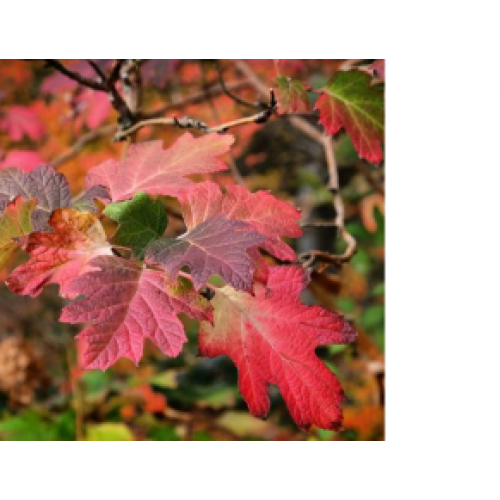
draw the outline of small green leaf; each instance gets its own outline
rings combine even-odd
[[[133,441],[134,437],[130,429],[124,423],[106,422],[105,423],[97,424],[88,426],[87,441]]]
[[[158,199],[154,201],[145,193],[137,193],[132,200],[114,203],[109,204],[104,211],[104,214],[119,223],[119,227],[113,238],[114,243],[131,248],[137,256],[142,257],[147,246],[152,242],[160,238],[163,234],[167,225],[167,216],[162,202]]]

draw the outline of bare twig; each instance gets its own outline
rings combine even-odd
[[[188,106],[188,105],[197,104],[204,101],[209,97],[214,97],[224,92],[220,85],[216,85],[208,88],[200,92],[194,94],[180,101],[168,104],[167,104],[156,110],[148,113],[142,113],[140,118],[145,119],[160,117],[167,112]],[[240,80],[232,82],[226,84],[226,88],[229,88],[233,90],[237,90],[245,87],[251,84],[246,80]]]
[[[57,60],[46,59],[45,61],[47,65],[55,69],[63,74],[69,78],[79,83],[80,85],[91,88],[98,91],[105,91],[103,83],[87,78],[80,74],[72,71],[67,68],[61,63]]]
[[[107,78],[99,66],[93,60],[88,60],[89,65],[91,65],[98,77],[98,81],[86,77],[69,69],[57,60],[46,59],[46,64],[60,72],[69,78],[77,82],[81,85],[97,91],[106,92],[109,96],[111,103],[119,115],[119,120],[120,127],[130,127],[136,121],[134,115],[118,92],[114,84],[115,80],[114,71],[112,73],[114,79]]]
[[[266,109],[267,105],[261,102],[253,103],[248,102],[232,93],[225,84],[223,77],[223,73],[221,65],[219,60],[216,60],[215,63],[218,74],[219,82],[221,86],[222,90],[226,95],[239,104],[252,109]]]
[[[339,190],[338,173],[333,150],[333,142],[330,136],[326,136],[304,119],[297,116],[292,116],[288,119],[293,126],[318,143],[324,148],[329,175],[328,188],[333,193],[333,203],[336,213],[335,220],[328,224],[338,228],[341,237],[347,246],[343,254],[337,255],[315,250],[303,253],[299,255],[299,259],[302,263],[304,267],[310,267],[316,262],[326,262],[340,265],[349,260],[356,253],[356,241],[352,235],[345,229],[344,222],[344,205]],[[254,86],[261,93],[265,92],[266,86],[249,66],[246,62],[240,60],[235,63],[239,70]],[[319,225],[312,222],[310,225]]]
[[[157,118],[142,120],[129,128],[124,130],[118,130],[114,138],[115,141],[122,140],[129,135],[146,126],[164,125],[165,126],[175,126],[181,128],[190,128],[199,130],[206,133],[224,133],[231,128],[250,123],[263,123],[267,122],[276,109],[276,99],[273,91],[271,88],[271,97],[270,104],[268,108],[253,115],[246,117],[234,120],[218,125],[210,127],[199,120],[189,117],[185,117],[179,118],[175,117]]]
[[[234,179],[239,185],[245,186],[245,182],[238,169],[234,156],[231,152],[228,152],[229,164]],[[216,122],[220,122],[220,117],[212,97],[209,95],[208,100],[209,104],[212,111],[213,118]],[[227,95],[229,95],[227,90],[222,79],[222,74],[219,63],[220,62],[216,61],[217,68],[219,72],[220,82],[222,87]],[[205,74],[205,70],[202,64],[202,73],[204,88],[206,83]]]
[[[69,148],[59,156],[52,161],[51,165],[55,168],[59,167],[77,155],[85,146],[93,141],[105,136],[110,135],[116,130],[116,125],[110,124],[89,132],[83,135]],[[169,104],[149,114],[150,117],[154,117],[167,111],[172,111],[183,108],[189,105],[201,102],[212,96],[220,95],[222,91],[221,87],[218,85],[203,92],[194,94],[181,101]],[[234,89],[242,88],[250,84],[245,80],[240,80],[234,82],[228,83],[227,86]],[[119,68],[121,64],[116,63],[110,75],[110,80],[114,79],[115,68]]]

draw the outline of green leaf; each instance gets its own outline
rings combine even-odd
[[[180,438],[174,427],[166,425],[154,427],[148,432],[148,439],[154,441],[179,441]]]
[[[140,192],[136,194],[132,200],[108,204],[103,213],[120,224],[113,238],[115,244],[123,246],[130,247],[137,256],[142,257],[147,246],[152,242],[160,238],[163,234],[167,225],[167,216],[162,202],[158,199],[154,201],[145,193]]]
[[[87,440],[90,441],[133,441],[134,437],[130,429],[123,423],[108,422],[89,426],[88,425]]]
[[[40,416],[29,410],[16,416],[5,418],[0,424],[0,437],[2,440],[25,441],[46,441],[51,440],[50,428],[41,418]]]
[[[360,157],[365,158],[371,163],[378,164],[383,160],[383,152],[380,144],[384,139],[384,95],[382,87],[370,85],[370,78],[366,74],[356,71],[340,72],[339,70],[323,90],[324,92],[317,101],[315,106],[320,112],[319,120],[325,128],[326,132],[330,134],[336,134],[340,129],[345,128],[351,139]]]

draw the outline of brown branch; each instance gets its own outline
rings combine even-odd
[[[335,220],[328,224],[338,228],[341,237],[347,246],[343,254],[337,255],[315,250],[303,253],[299,255],[299,259],[302,263],[304,267],[310,267],[316,262],[326,262],[340,265],[349,260],[355,254],[357,245],[354,237],[344,228],[344,205],[339,190],[339,186],[338,173],[333,150],[333,141],[330,136],[326,136],[304,119],[297,116],[292,116],[288,119],[293,126],[318,143],[324,148],[329,175],[328,188],[333,193],[333,203],[336,213]],[[240,60],[235,63],[238,69],[254,86],[260,93],[265,93],[266,87],[255,72],[250,68],[246,62]],[[308,225],[316,225],[314,222]]]
[[[230,98],[237,103],[249,108],[254,109],[263,109],[268,108],[266,104],[261,102],[255,103],[251,103],[246,101],[238,96],[237,96],[230,91],[225,84],[223,77],[223,73],[221,65],[219,60],[215,60],[216,69],[218,73],[219,83],[221,87],[223,92]]]
[[[117,90],[114,84],[115,83],[114,68],[112,72],[113,78],[107,78],[99,66],[93,60],[86,60],[94,70],[99,79],[98,81],[87,78],[80,74],[70,70],[59,61],[49,59],[45,61],[47,65],[55,69],[69,78],[77,82],[81,85],[92,89],[96,91],[106,92],[109,96],[112,105],[119,114],[119,123],[121,127],[130,127],[136,121],[133,114]]]
[[[168,104],[167,104],[156,110],[148,113],[143,113],[141,116],[142,119],[148,119],[160,117],[165,113],[174,110],[193,104],[197,104],[206,100],[207,98],[216,96],[225,93],[220,85],[217,85],[211,88],[208,88],[200,92],[194,94],[180,101]],[[238,81],[227,83],[225,87],[233,90],[237,90],[245,87],[251,84],[246,80],[238,80]]]
[[[134,61],[129,59],[122,64],[118,74],[122,85],[124,100],[128,108],[130,109],[133,116],[137,115],[140,109],[141,101],[141,95],[142,83],[139,65]]]
[[[69,148],[59,156],[52,161],[51,165],[55,168],[59,167],[63,164],[71,159],[79,153],[86,145],[95,140],[105,136],[110,135],[116,130],[116,125],[110,124],[89,132],[83,135]],[[149,114],[149,116],[153,117],[166,111],[181,109],[189,105],[201,102],[212,96],[220,95],[223,92],[219,85],[207,90],[207,91],[194,94],[179,102],[169,104]],[[240,80],[226,84],[229,87],[235,89],[243,88],[250,84],[245,80]],[[112,80],[115,69],[113,69],[110,78]],[[116,63],[115,68],[120,66]]]
[[[231,172],[235,181],[242,186],[246,186],[245,181],[239,171],[233,154],[229,150],[228,156],[229,160],[229,164]],[[213,118],[216,122],[220,121],[220,117],[212,97],[209,95],[208,100],[212,112]],[[216,61],[216,65],[219,72],[220,82],[222,87],[227,96],[229,95],[222,79],[222,74],[219,63],[220,62]],[[206,83],[205,74],[205,69],[202,64],[202,73],[204,88]]]
[[[124,130],[118,130],[114,138],[116,142],[124,139],[129,135],[146,126],[154,126],[158,125],[169,126],[175,126],[181,128],[187,128],[196,129],[206,133],[224,133],[231,128],[250,123],[263,123],[267,122],[276,109],[274,94],[271,90],[271,104],[269,108],[253,115],[210,127],[204,123],[194,118],[188,117],[176,118],[178,117],[155,118],[143,120]]]
[[[80,85],[91,88],[98,91],[104,91],[106,90],[102,82],[98,82],[94,80],[84,77],[84,76],[70,70],[65,66],[57,60],[45,59],[46,65],[55,69],[69,78],[79,83]]]

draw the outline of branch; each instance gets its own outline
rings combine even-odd
[[[79,153],[86,145],[95,140],[113,133],[117,128],[113,125],[106,125],[101,128],[87,133],[81,136],[72,146],[51,162],[51,165],[55,168],[59,167],[63,164],[71,159]],[[169,104],[149,114],[151,118],[158,114],[162,114],[166,111],[181,109],[189,105],[201,102],[208,98],[222,93],[222,88],[218,85],[204,92],[194,94],[179,102]],[[235,89],[242,88],[250,84],[245,80],[240,80],[227,84],[227,86]],[[120,68],[118,63],[113,69],[109,79],[113,81],[113,74],[116,68]]]
[[[116,64],[112,72],[112,78],[107,78],[99,66],[93,60],[86,60],[98,75],[99,82],[85,77],[84,76],[69,69],[57,60],[44,60],[48,66],[53,68],[81,85],[92,89],[96,91],[106,92],[109,96],[111,103],[119,115],[119,123],[121,127],[129,127],[135,122],[135,118],[125,102],[118,92],[115,86],[116,76],[115,78]]]
[[[217,96],[224,92],[220,85],[218,85],[192,95],[180,101],[165,105],[158,109],[149,113],[140,114],[143,119],[148,119],[161,117],[164,113],[190,105],[199,103],[204,101],[208,98]],[[225,87],[235,90],[248,86],[249,82],[246,80],[239,80],[237,81],[228,83]]]
[[[179,128],[187,128],[196,129],[206,133],[224,133],[230,129],[239,126],[250,123],[257,123],[261,124],[267,122],[276,109],[276,98],[273,90],[271,88],[270,95],[271,93],[270,103],[267,109],[253,115],[231,121],[218,125],[210,127],[201,121],[194,118],[188,117],[176,118],[178,117],[155,118],[143,120],[137,123],[131,127],[124,130],[118,130],[114,137],[114,141],[121,141],[129,135],[146,126],[164,125],[165,126],[175,126]]]
[[[123,63],[116,64],[112,71],[112,75],[108,79],[106,76],[97,64],[91,60],[87,60],[101,80],[103,88],[101,90],[107,93],[111,103],[119,115],[118,124],[123,128],[127,128],[134,124],[136,120],[135,117],[135,113],[117,90],[115,84],[117,78],[116,71],[119,71],[122,67]],[[115,67],[118,66],[118,70]]]
[[[255,103],[251,103],[244,100],[232,93],[230,91],[226,86],[223,77],[223,73],[221,65],[219,60],[215,60],[216,69],[218,73],[219,83],[221,86],[223,92],[229,97],[237,103],[252,109],[263,109],[268,108],[266,104],[261,102]]]
[[[57,60],[46,59],[45,61],[48,66],[53,68],[60,72],[69,78],[79,83],[80,85],[91,88],[98,91],[104,91],[106,90],[103,83],[97,82],[95,80],[89,79],[78,73],[72,71],[67,68],[61,63]]]
[[[329,175],[328,188],[333,193],[333,203],[336,213],[335,220],[328,224],[338,228],[339,232],[347,247],[343,254],[337,255],[315,250],[303,253],[299,255],[299,259],[302,263],[304,267],[311,267],[316,261],[331,263],[339,265],[351,259],[356,251],[356,241],[352,235],[345,229],[344,222],[344,205],[339,190],[339,186],[338,173],[333,150],[333,142],[330,136],[326,136],[304,119],[293,115],[289,120],[292,125],[317,142],[324,148]],[[254,86],[259,92],[264,92],[266,87],[265,85],[251,68],[244,61],[240,60],[236,62],[237,67]]]
[[[229,151],[228,155],[231,172],[235,181],[242,186],[245,186],[245,181],[239,171],[233,154]],[[208,101],[212,111],[212,116],[215,121],[220,121],[220,117],[214,102],[213,98],[209,95]],[[202,74],[204,89],[206,85],[206,80],[205,69],[203,65],[201,65]],[[219,74],[221,81],[221,86],[227,94],[227,90],[222,79],[222,73]],[[216,61],[217,68],[220,70],[219,62]]]

